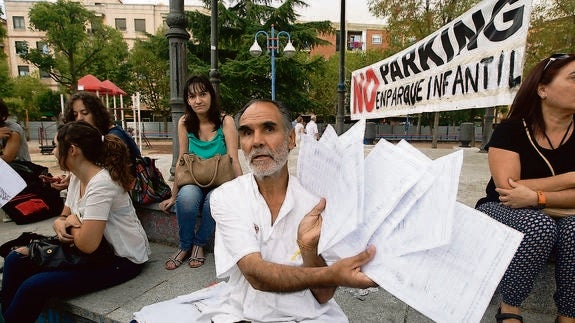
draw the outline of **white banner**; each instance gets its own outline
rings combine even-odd
[[[525,54],[525,48],[531,10],[531,0],[485,0],[464,14],[417,43],[393,56],[352,73],[350,110],[351,118],[355,120],[362,118],[371,119],[425,112],[442,111],[507,105],[511,103],[520,84]]]

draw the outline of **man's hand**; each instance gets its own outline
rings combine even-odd
[[[537,193],[526,186],[518,183],[510,178],[508,181],[509,185],[513,188],[509,189],[496,188],[496,190],[500,195],[499,199],[503,205],[508,206],[512,208],[519,208],[532,207],[537,205],[538,198],[537,197]]]
[[[326,201],[323,197],[320,201],[308,214],[307,213],[301,221],[298,228],[298,236],[297,241],[301,251],[304,252],[313,252],[317,255],[317,248],[320,236],[321,231],[322,221],[321,212],[325,209]]]
[[[345,286],[355,288],[365,288],[378,286],[377,284],[361,271],[361,266],[369,262],[375,256],[375,246],[370,246],[364,251],[352,257],[341,259],[331,266],[330,267],[331,273],[335,279],[335,284],[339,286]]]

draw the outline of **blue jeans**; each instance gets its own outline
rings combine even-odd
[[[127,281],[137,276],[141,271],[143,264],[136,264],[125,258],[118,257],[110,264],[62,270],[44,271],[27,257],[12,250],[5,259],[2,283],[2,313],[6,323],[31,323],[35,322],[49,298],[59,298],[75,296],[107,288]]]
[[[215,231],[215,222],[211,215],[209,200],[212,190],[203,189],[195,185],[183,185],[179,190],[176,199],[175,207],[179,230],[179,242],[181,250],[190,250],[193,244],[199,247],[205,246]],[[196,232],[196,222],[201,210],[201,222]]]

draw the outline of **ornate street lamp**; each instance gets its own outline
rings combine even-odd
[[[266,48],[271,55],[271,88],[272,100],[275,100],[275,54],[278,53],[279,55],[279,36],[284,35],[288,37],[288,42],[283,50],[283,54],[287,57],[292,57],[295,53],[295,49],[291,42],[291,37],[289,33],[285,31],[279,31],[276,35],[275,32],[274,26],[272,23],[271,28],[271,34],[265,31],[261,31],[256,32],[253,45],[249,49],[250,54],[255,57],[261,55],[262,49],[258,43],[258,36],[262,34],[266,36]]]

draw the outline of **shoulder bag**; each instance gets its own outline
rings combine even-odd
[[[133,201],[139,204],[144,205],[165,200],[171,197],[171,189],[165,181],[161,172],[155,165],[155,160],[148,157],[140,156],[136,158],[136,163],[135,167],[136,171],[136,177],[134,186],[130,192],[130,195]]]
[[[543,208],[542,210],[544,214],[548,215],[552,217],[565,217],[575,215],[575,208]],[[522,120],[528,138],[533,147],[544,161],[547,165],[551,172],[552,176],[556,176],[554,169],[551,164],[548,160],[540,151],[537,147],[533,140],[531,136],[525,120]]]
[[[75,267],[100,265],[110,263],[116,257],[112,248],[103,236],[99,247],[93,253],[87,254],[81,251],[72,244],[63,244],[56,236],[33,239],[28,245],[30,259],[39,266],[48,270],[67,269]]]
[[[186,153],[180,158],[178,167],[176,167],[175,180],[178,187],[190,184],[196,185],[202,188],[211,188],[216,187],[226,182],[235,178],[235,174],[232,163],[232,159],[228,154],[220,155],[219,154],[207,159],[203,159],[194,154]]]

